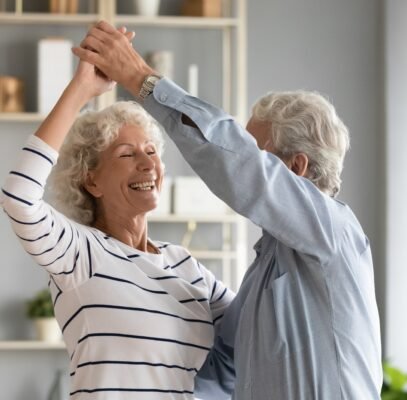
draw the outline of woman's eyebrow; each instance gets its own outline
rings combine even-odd
[[[128,143],[120,143],[114,146],[115,150],[116,149],[122,146],[133,147],[134,147],[134,144]],[[147,145],[148,144],[153,144],[154,146],[154,142],[152,140],[148,139],[149,140],[146,140],[143,144]]]

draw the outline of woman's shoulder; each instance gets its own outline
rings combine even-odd
[[[169,256],[169,255],[180,256],[190,256],[192,257],[190,252],[184,247],[180,245],[173,243],[165,241],[153,240],[153,242],[158,249],[159,249],[162,254]]]

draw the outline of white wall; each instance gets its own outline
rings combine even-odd
[[[385,166],[381,147],[382,132],[382,104],[381,65],[382,61],[381,38],[381,0],[265,0],[249,2],[248,39],[249,55],[248,103],[252,105],[258,97],[270,90],[292,90],[297,89],[316,90],[326,95],[336,107],[339,114],[349,128],[351,136],[351,149],[345,161],[343,176],[343,186],[339,198],[349,204],[359,219],[371,242],[375,265],[377,294],[383,325],[384,319],[384,218],[383,194],[385,189],[383,179]],[[259,234],[258,228],[250,227],[249,236],[253,244]],[[407,4],[405,0],[399,2]]]
[[[387,139],[386,143],[387,165],[387,233],[387,256],[386,260],[387,270],[386,322],[387,336],[386,341],[387,355],[390,361],[407,372],[407,311],[407,259],[406,255],[407,201],[407,169],[406,165],[407,155],[407,2],[403,0],[387,0],[386,6],[385,42],[386,48],[386,72],[385,76],[386,90],[385,94],[387,103],[386,110],[386,123]]]

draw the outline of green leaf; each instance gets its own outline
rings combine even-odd
[[[44,289],[37,293],[32,299],[27,302],[26,307],[26,313],[29,318],[48,317],[54,317],[54,310],[51,295],[48,289]]]
[[[391,389],[396,390],[403,392],[404,387],[407,383],[407,375],[398,369],[392,366],[387,363],[386,362],[383,366],[384,375],[384,379]]]

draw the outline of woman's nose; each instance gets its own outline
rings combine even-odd
[[[147,154],[144,154],[139,158],[137,168],[141,171],[148,171],[154,168],[155,164],[153,159]]]

